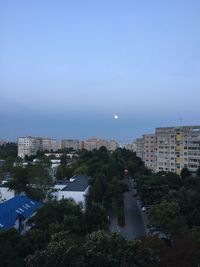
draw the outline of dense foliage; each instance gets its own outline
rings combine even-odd
[[[56,175],[58,179],[68,178],[73,175],[84,174],[90,177],[91,192],[86,212],[71,200],[54,201],[50,200],[39,210],[36,216],[30,219],[32,229],[24,235],[20,235],[13,229],[6,231],[0,231],[0,261],[2,266],[15,267],[65,266],[102,267],[197,267],[200,262],[200,199],[199,195],[200,189],[199,169],[196,177],[191,177],[185,169],[181,177],[172,173],[162,173],[153,174],[145,168],[141,160],[132,152],[122,149],[118,149],[110,154],[103,146],[100,150],[79,152],[79,159],[69,160],[64,153]],[[109,215],[114,212],[118,217],[118,223],[123,226],[125,222],[123,211],[123,195],[128,189],[123,181],[125,168],[129,171],[128,175],[134,176],[137,187],[137,194],[145,206],[151,206],[148,213],[151,226],[160,230],[171,240],[170,244],[163,241],[156,236],[149,236],[145,238],[129,241],[125,240],[119,233],[109,234]],[[13,160],[20,162],[15,155],[6,166],[7,170],[13,175],[13,179],[8,185],[19,193],[24,192],[31,197],[38,200],[43,199],[52,183],[52,177],[49,160],[40,152],[38,164],[28,164],[25,168],[19,167],[13,167]]]
[[[19,266],[20,267],[53,267],[70,266],[97,267],[105,266],[110,267],[176,267],[196,267],[200,259],[199,248],[200,250],[200,230],[197,228],[175,237],[173,246],[169,247],[162,241],[156,237],[148,237],[136,240],[126,241],[119,233],[111,234],[107,231],[108,225],[106,218],[106,214],[98,204],[93,207],[94,211],[89,214],[82,211],[81,207],[77,205],[71,200],[63,200],[59,202],[51,201],[44,205],[30,222],[34,227],[24,235],[20,235],[14,230],[0,231],[0,260],[2,266],[13,267]],[[97,219],[98,215],[98,222],[96,225]]]
[[[181,177],[173,173],[166,173],[163,172],[148,176],[140,176],[136,177],[137,185],[137,192],[143,203],[151,207],[149,211],[150,224],[156,227],[160,227],[162,231],[169,235],[173,235],[179,232],[187,227],[190,228],[197,226],[200,226],[200,178],[198,177],[187,176]]]

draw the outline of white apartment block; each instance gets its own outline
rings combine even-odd
[[[42,150],[42,140],[43,139],[34,137],[28,136],[30,137],[19,137],[18,140],[18,156],[22,158],[24,158],[27,154],[27,156],[36,155],[37,153],[37,151]]]
[[[200,165],[200,126],[183,126],[181,127],[174,127],[156,128],[155,133],[156,131],[156,172],[161,171],[167,171],[176,172],[178,175],[184,167],[187,167],[191,173],[195,173],[197,169]]]
[[[25,158],[26,154],[27,156],[36,155],[38,151],[46,151],[44,150],[53,151],[57,151],[60,147],[61,149],[61,145],[59,145],[59,141],[55,140],[57,139],[46,138],[34,137],[29,136],[27,137],[19,137],[18,140],[18,156],[22,158]]]
[[[155,171],[156,163],[155,151],[156,145],[156,138],[155,134],[144,134],[142,138],[143,140],[143,151],[142,158],[146,167],[149,169],[152,169],[150,170]]]

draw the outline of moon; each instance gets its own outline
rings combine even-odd
[[[114,115],[114,119],[118,119],[118,115]]]

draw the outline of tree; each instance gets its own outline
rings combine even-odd
[[[102,201],[102,195],[103,195],[101,182],[99,178],[96,178],[93,185],[92,186],[92,199],[94,202],[101,203]]]
[[[185,178],[191,176],[191,174],[187,167],[185,167],[181,170],[181,174],[180,174],[182,178]]]
[[[162,201],[161,203],[156,205],[151,208],[149,214],[150,224],[154,227],[159,227],[161,231],[163,231],[167,236],[171,237],[180,232],[185,226],[184,219],[180,213],[180,209],[177,203],[173,202]]]
[[[155,263],[156,259],[153,254],[153,252],[151,249],[147,248],[143,245],[142,241],[138,240],[130,241],[126,241],[120,234],[116,233],[112,234],[108,234],[103,231],[94,232],[86,237],[86,241],[84,242],[83,247],[85,251],[85,260],[86,266],[91,267],[103,267],[101,266],[110,267],[144,267],[156,267]]]
[[[81,164],[79,167],[74,170],[74,175],[87,175],[88,173],[88,166],[85,164]]]
[[[102,231],[97,231],[87,236],[85,243],[83,245],[86,255],[86,260],[85,258],[86,266],[100,267],[105,266],[105,267],[120,266],[121,256],[126,246],[126,242],[124,238],[120,235],[119,234],[115,234],[109,235]]]
[[[45,198],[48,192],[50,187],[53,185],[53,181],[51,176],[49,172],[48,164],[49,164],[47,160],[47,162],[43,164],[42,162],[38,163],[39,164],[29,166],[28,170],[29,180],[29,189],[28,191],[31,198],[31,194],[32,195],[36,197],[36,199],[41,200]]]
[[[75,233],[81,235],[85,234],[86,230],[86,228],[85,219],[82,211],[80,206],[76,204],[73,200],[68,199],[64,199],[60,201],[54,201],[56,200],[46,202],[44,206],[40,209],[39,209],[37,213],[30,221],[34,226],[35,228],[48,232],[49,234],[61,231],[70,231],[71,233]]]
[[[108,230],[109,223],[108,216],[106,209],[104,208],[100,205],[96,203],[92,203],[91,208],[86,210],[85,217],[86,215],[86,221],[87,229],[88,233],[99,230]]]
[[[45,250],[39,251],[35,251],[37,252],[33,255],[28,256],[26,260],[27,266],[32,267],[36,267],[41,266],[46,267],[65,266],[74,267],[78,266],[82,267],[85,266],[84,261],[84,255],[83,250],[77,241],[77,237],[73,235],[72,235],[67,231],[65,232],[60,232],[53,235],[50,242]]]
[[[196,176],[199,177],[200,177],[200,166],[199,166],[196,172]]]
[[[0,258],[1,266],[14,267],[21,267],[25,266],[24,260],[22,255],[20,255],[20,247],[21,237],[19,233],[14,229],[11,229],[6,231],[4,230],[0,230]]]
[[[12,190],[15,190],[19,195],[22,192],[26,192],[28,187],[29,181],[28,169],[26,168],[19,167],[15,167],[13,170],[13,179],[11,181],[7,182],[8,187]]]

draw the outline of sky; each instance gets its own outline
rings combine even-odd
[[[32,1],[22,0],[0,0],[0,139],[15,140],[19,136],[46,136],[60,139],[65,138],[75,138],[84,139],[95,136],[102,138],[128,142],[145,133],[153,133],[156,127],[200,124],[200,0],[120,0],[36,0]],[[118,120],[114,119],[114,115],[119,115]]]

